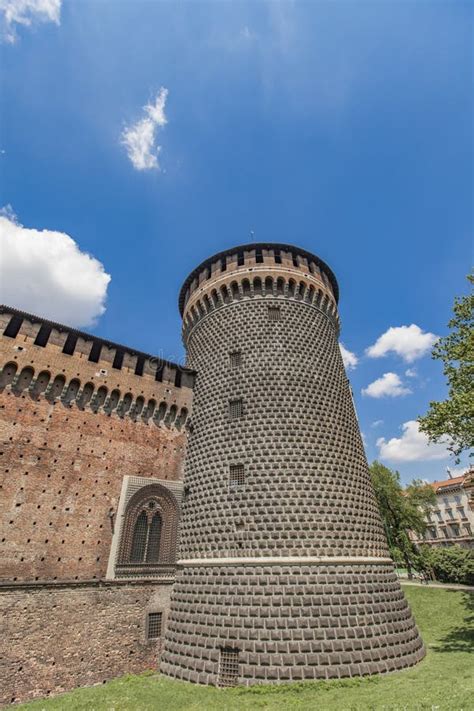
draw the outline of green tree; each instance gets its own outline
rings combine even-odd
[[[370,473],[392,556],[395,561],[402,559],[405,563],[410,578],[413,567],[416,563],[418,555],[416,546],[409,536],[409,530],[422,536],[426,529],[425,515],[427,510],[436,503],[436,497],[433,488],[416,479],[404,491],[401,485],[399,473],[390,469],[375,460],[370,467]]]
[[[457,545],[453,545],[448,547],[437,547],[421,546],[420,553],[422,565],[433,572],[437,580],[448,583],[459,583],[469,585],[474,585],[474,551]]]
[[[448,398],[442,402],[431,401],[427,414],[419,418],[420,430],[426,433],[434,443],[447,436],[450,441],[448,447],[459,460],[460,453],[474,447],[474,293],[472,289],[469,295],[454,300],[453,317],[447,325],[451,331],[448,335],[438,340],[432,351],[432,358],[443,361],[443,370],[448,382]],[[474,274],[467,276],[470,285],[474,284]]]

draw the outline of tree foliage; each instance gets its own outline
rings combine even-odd
[[[420,430],[426,433],[431,440],[436,442],[443,438],[448,437],[450,441],[448,447],[459,460],[460,453],[474,447],[474,293],[472,289],[469,295],[455,299],[453,310],[453,318],[449,321],[448,326],[451,332],[446,336],[438,340],[432,351],[432,358],[444,362],[443,371],[448,381],[448,398],[442,402],[431,401],[427,414],[419,418]],[[474,274],[467,277],[470,285],[474,285]]]
[[[420,552],[420,560],[419,562],[424,569],[434,574],[437,580],[448,583],[456,583],[470,585],[474,585],[474,552],[458,545],[453,545],[446,547],[438,547],[422,546]]]
[[[382,518],[392,556],[396,562],[404,560],[410,576],[417,557],[417,551],[415,545],[408,535],[410,530],[422,536],[426,529],[425,514],[428,509],[436,503],[436,497],[433,488],[416,479],[404,491],[401,485],[399,473],[390,469],[375,460],[370,467],[370,471],[372,482]]]

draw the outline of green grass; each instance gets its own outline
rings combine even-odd
[[[474,707],[474,638],[473,629],[474,595],[461,591],[410,587],[406,586],[405,591],[427,648],[427,657],[416,667],[405,671],[378,677],[332,682],[307,682],[290,685],[252,687],[223,690],[170,680],[153,673],[122,677],[100,686],[77,690],[45,701],[36,701],[16,707],[30,711],[149,711],[232,711],[252,709],[315,711],[422,711],[472,711]]]

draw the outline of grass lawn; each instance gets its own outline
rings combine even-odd
[[[468,592],[405,586],[405,591],[427,648],[427,656],[418,666],[410,670],[378,677],[334,682],[307,682],[288,685],[239,688],[223,690],[170,680],[153,673],[122,677],[100,686],[78,690],[44,701],[36,701],[16,707],[30,711],[64,711],[149,711],[225,711],[263,709],[273,710],[342,711],[368,710],[379,711],[445,711],[474,711],[474,596]]]

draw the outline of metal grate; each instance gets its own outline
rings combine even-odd
[[[239,464],[235,465],[230,465],[229,474],[229,484],[231,488],[234,488],[244,484],[245,482],[245,472],[243,464]]]
[[[154,515],[149,526],[148,538],[148,542],[146,554],[146,562],[158,562],[159,560],[162,525],[161,515],[157,511]]]
[[[134,526],[130,559],[132,563],[142,562],[144,559],[147,541],[148,523],[146,514],[143,510],[138,517]]]
[[[268,313],[269,321],[273,322],[280,321],[281,319],[281,312],[280,307],[270,306],[268,308]]]
[[[242,361],[241,352],[239,351],[234,351],[229,354],[230,360],[230,367],[233,368],[237,368],[241,366]]]
[[[147,638],[148,640],[160,638],[162,634],[162,612],[154,612],[152,613],[148,613],[147,626]]]
[[[243,403],[241,399],[231,400],[229,403],[229,415],[231,419],[237,419],[242,417],[243,413]]]
[[[238,682],[239,672],[239,650],[232,648],[221,648],[220,653],[219,662],[218,685],[221,687],[229,687],[236,686]]]

